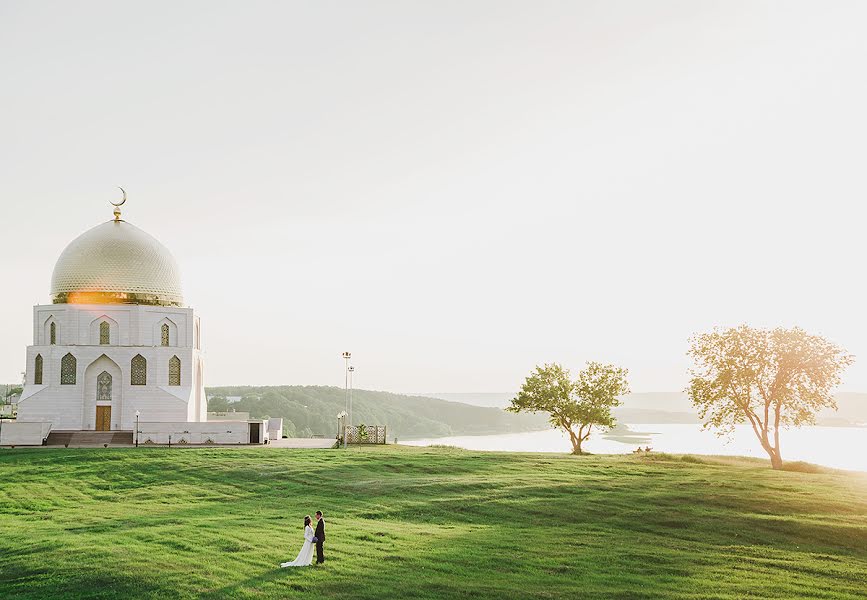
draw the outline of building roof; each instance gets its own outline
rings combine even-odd
[[[183,306],[181,279],[177,264],[168,249],[152,236],[131,224],[119,219],[103,223],[87,231],[72,241],[61,254],[54,268],[51,284],[52,303],[86,303],[101,304],[114,303]]]

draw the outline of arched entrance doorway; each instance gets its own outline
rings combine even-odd
[[[123,404],[124,391],[122,371],[116,362],[103,353],[99,358],[90,363],[85,370],[85,381],[84,400],[82,408],[82,429],[102,431],[122,430]]]
[[[101,431],[107,431],[111,430],[111,412],[112,390],[112,375],[106,371],[102,371],[97,378],[96,416],[95,418],[96,430]]]

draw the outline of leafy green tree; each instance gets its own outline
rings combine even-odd
[[[756,329],[744,325],[692,336],[688,353],[694,364],[687,392],[706,428],[715,428],[719,435],[730,434],[737,424],[748,423],[762,447],[769,456],[774,470],[783,467],[780,443],[780,429],[815,423],[816,412],[826,407],[837,409],[832,391],[840,383],[840,375],[853,361],[853,357],[844,350],[820,336],[809,334],[799,328]]]
[[[585,368],[579,372],[575,381],[571,380],[569,371],[556,363],[537,366],[534,372],[527,377],[520,391],[506,410],[513,413],[526,412],[543,412],[548,414],[551,425],[567,432],[573,447],[573,454],[582,454],[582,443],[588,439],[594,426],[601,428],[611,427],[616,423],[611,410],[620,404],[619,397],[629,393],[626,369],[590,361]]]
[[[208,410],[211,412],[227,412],[229,408],[229,403],[228,399],[224,396],[214,396],[208,400]]]

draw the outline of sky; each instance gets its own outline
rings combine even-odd
[[[628,367],[633,391],[677,391],[686,386],[688,336],[720,325],[799,326],[839,343],[857,358],[844,377],[843,389],[867,392],[867,324],[864,276],[864,213],[867,124],[867,4],[856,2],[669,1],[191,2],[0,2],[0,381],[19,381],[32,335],[32,305],[48,303],[51,269],[67,242],[112,216],[110,202],[128,190],[123,218],[152,234],[171,250],[181,267],[186,302],[201,316],[207,385],[343,384],[343,350],[352,351],[356,387],[404,392],[505,392],[516,390],[536,364],[557,361],[575,370],[591,359]]]

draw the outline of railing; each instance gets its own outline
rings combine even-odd
[[[359,425],[345,426],[346,441],[350,444],[386,444],[386,437],[387,427],[382,425]]]

